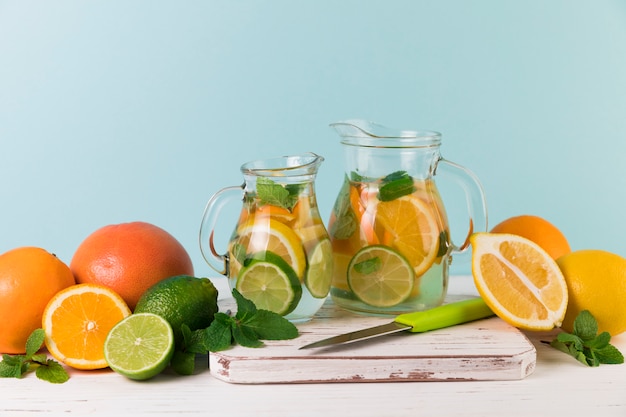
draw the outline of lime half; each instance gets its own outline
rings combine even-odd
[[[236,289],[246,298],[252,301],[258,309],[269,310],[281,315],[286,315],[295,309],[302,295],[302,288],[298,277],[291,267],[279,256],[270,252],[265,252],[260,254],[255,254],[253,258],[247,261],[245,266],[240,272],[236,284]]]
[[[169,363],[174,353],[174,336],[171,326],[164,318],[152,313],[139,313],[128,316],[113,327],[108,334],[104,346],[104,353],[107,363],[111,369],[129,378],[137,380],[145,380],[153,377],[163,371]]]
[[[348,269],[348,284],[350,288],[360,300],[369,305],[377,307],[392,307],[406,300],[410,295],[413,289],[415,278],[414,270],[404,256],[388,247],[377,245],[373,245],[364,248],[357,252],[351,260]]]
[[[329,239],[323,239],[315,246],[311,252],[308,269],[305,278],[305,285],[313,297],[318,298],[323,298],[327,296],[330,290],[333,267],[333,261],[332,246]]]

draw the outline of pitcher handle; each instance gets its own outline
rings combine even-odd
[[[223,254],[219,254],[215,248],[214,239],[215,228],[219,215],[224,207],[232,200],[236,197],[242,198],[245,184],[241,186],[234,186],[226,187],[217,192],[210,198],[205,207],[200,227],[199,238],[199,245],[203,256],[208,265],[220,274],[227,276],[229,275],[229,258],[228,253]]]
[[[468,231],[462,244],[458,246],[451,242],[453,250],[460,253],[465,252],[469,246],[469,239],[472,234],[477,231],[487,231],[487,209],[485,195],[481,184],[477,176],[470,170],[460,165],[440,157],[436,170],[441,170],[440,173],[452,177],[464,189],[469,217],[469,224]]]

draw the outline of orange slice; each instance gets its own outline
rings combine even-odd
[[[42,325],[45,332],[45,343],[48,350],[53,357],[71,367],[79,369],[100,369],[108,366],[104,354],[104,344],[109,330],[120,321],[131,314],[130,309],[120,296],[107,287],[95,284],[79,284],[67,288],[57,293],[50,301],[44,310]]]
[[[398,250],[409,262],[413,267],[416,276],[420,276],[430,268],[436,257],[439,247],[439,236],[440,232],[432,210],[424,201],[414,195],[407,195],[394,200],[378,203],[376,218],[385,230],[386,239],[384,243]]]
[[[567,308],[568,296],[567,284],[559,267],[549,254],[534,242],[519,236],[510,234],[476,233],[469,238],[473,249],[472,258],[472,271],[475,284],[481,296],[491,309],[501,318],[513,326],[528,330],[549,330],[561,325]]]

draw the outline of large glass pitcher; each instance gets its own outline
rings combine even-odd
[[[258,308],[274,311],[294,322],[309,320],[319,309],[329,293],[332,270],[332,251],[327,232],[319,213],[314,187],[314,181],[323,157],[311,153],[247,162],[240,167],[245,180],[242,186],[227,187],[214,194],[208,202],[203,215],[200,231],[200,248],[207,263],[218,272],[228,277],[230,287],[237,290],[245,297],[253,301]],[[215,248],[214,233],[220,211],[234,198],[244,202],[239,218],[227,246],[227,254],[219,254]]]
[[[481,185],[475,175],[466,169],[442,158],[440,154],[441,134],[437,132],[396,130],[362,120],[349,120],[330,124],[341,136],[345,162],[345,178],[329,218],[328,229],[333,249],[334,269],[331,290],[332,299],[339,306],[354,311],[373,314],[396,314],[427,309],[440,305],[446,296],[449,270],[452,254],[465,251],[468,246],[469,235],[475,231],[485,231],[487,227],[486,203]],[[469,217],[467,233],[457,246],[453,242],[445,209],[435,181],[440,175],[450,177],[460,184],[465,192]]]

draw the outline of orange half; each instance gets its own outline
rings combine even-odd
[[[491,309],[501,318],[513,326],[528,330],[549,330],[561,325],[567,308],[568,294],[566,281],[558,265],[544,249],[528,239],[512,234],[476,233],[469,238],[472,248],[472,271],[475,284],[481,296]]]
[[[55,359],[71,367],[78,369],[100,369],[108,366],[104,356],[104,343],[107,335],[111,328],[120,321],[131,314],[129,307],[119,295],[109,288],[95,284],[80,284],[66,288],[55,295],[50,301],[44,311],[42,325],[45,332],[45,343],[48,350]]]

